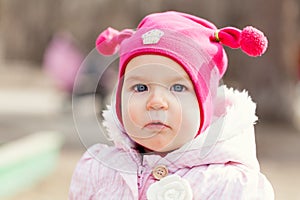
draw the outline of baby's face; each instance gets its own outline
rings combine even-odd
[[[125,130],[131,139],[137,143],[148,149],[159,152],[164,152],[173,150],[178,148],[194,138],[198,131],[200,124],[200,112],[198,103],[192,83],[184,69],[176,62],[166,57],[157,55],[142,55],[132,59],[128,64],[125,72],[122,93],[122,118]]]

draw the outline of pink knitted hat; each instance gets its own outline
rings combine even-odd
[[[226,70],[228,62],[227,57],[222,45],[228,46],[232,48],[240,48],[247,54],[251,56],[259,56],[263,54],[267,47],[267,40],[263,33],[256,29],[250,26],[246,27],[242,31],[236,28],[229,27],[218,29],[210,22],[201,18],[180,12],[169,11],[169,12],[151,14],[145,17],[138,26],[136,31],[128,29],[119,32],[111,28],[107,29],[100,34],[96,41],[96,47],[99,52],[104,55],[110,55],[119,52],[120,58],[119,81],[116,100],[116,108],[119,119],[122,124],[121,113],[121,101],[122,79],[126,66],[131,59],[139,55],[150,54],[162,55],[170,58],[177,62],[182,66],[189,76],[193,83],[194,89],[197,96],[201,113],[201,121],[198,134],[204,131],[210,124],[213,112],[213,102],[219,82]]]

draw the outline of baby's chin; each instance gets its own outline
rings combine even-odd
[[[148,147],[146,145],[144,146],[140,144],[139,145],[139,149],[142,150],[142,153],[152,153],[161,155],[170,153],[171,152],[178,149],[179,147],[180,149],[180,146],[176,147],[178,146],[172,146],[166,145],[162,146],[156,145],[152,145]]]

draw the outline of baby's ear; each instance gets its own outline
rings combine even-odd
[[[134,31],[130,29],[125,29],[121,31],[118,31],[110,27],[100,33],[96,41],[96,47],[99,53],[105,55],[112,55],[116,53],[119,49],[119,47],[122,41],[127,38],[131,37],[134,33]]]

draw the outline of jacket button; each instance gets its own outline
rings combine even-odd
[[[158,165],[160,166],[156,166],[152,171],[152,174],[155,179],[158,180],[159,180],[168,175],[168,171],[167,167],[163,165]]]

